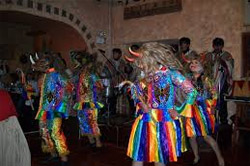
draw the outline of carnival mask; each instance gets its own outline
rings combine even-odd
[[[30,59],[32,66],[33,69],[37,71],[44,72],[46,72],[50,67],[53,62],[53,61],[52,57],[48,56],[49,55],[44,55],[40,57],[39,58],[36,52],[35,57],[34,59],[33,55],[30,55]]]

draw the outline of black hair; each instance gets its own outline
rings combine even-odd
[[[213,41],[213,45],[216,46],[224,46],[224,40],[221,38],[216,37]]]
[[[190,44],[191,40],[187,37],[182,37],[179,41],[180,45],[183,44]]]
[[[132,51],[137,51],[140,47],[137,45],[135,44],[131,46]]]
[[[133,67],[131,65],[127,63],[128,64],[126,64],[124,69],[125,73],[130,74],[133,72]]]
[[[19,77],[17,73],[10,73],[11,82],[15,83],[16,82],[19,80]]]
[[[112,50],[113,54],[115,53],[119,54],[123,54],[122,53],[121,49],[117,48],[115,48]]]

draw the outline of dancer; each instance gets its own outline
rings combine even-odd
[[[195,102],[192,106],[192,110],[193,116],[192,118],[186,118],[186,131],[188,138],[189,136],[189,141],[195,157],[193,163],[194,165],[198,163],[200,159],[198,152],[198,147],[196,137],[202,136],[204,139],[212,148],[216,154],[218,160],[219,166],[224,166],[224,160],[221,154],[217,143],[211,135],[215,132],[215,118],[214,114],[217,98],[216,87],[214,86],[214,82],[211,78],[212,73],[211,68],[207,65],[203,67],[203,63],[205,58],[205,53],[200,55],[195,55],[187,60],[186,61],[189,65],[189,77],[198,92],[197,98]]]
[[[177,157],[181,155],[182,152],[186,151],[185,135],[184,127],[180,115],[190,117],[191,115],[191,105],[193,104],[197,92],[193,87],[190,81],[189,81],[178,72],[181,68],[180,62],[175,58],[171,48],[172,47],[154,42],[144,44],[135,52],[129,49],[130,53],[135,56],[135,58],[125,57],[128,61],[136,63],[134,64],[141,69],[145,76],[133,84],[133,83],[127,81],[122,83],[121,86],[127,83],[130,84],[132,95],[137,107],[137,111],[136,112],[138,116],[133,124],[128,146],[127,155],[133,159],[132,166],[142,166],[144,162],[153,162],[157,165],[162,166],[169,162],[177,161]],[[175,97],[175,88],[177,87],[181,88],[188,94],[184,104],[180,108],[175,107],[174,99]]]
[[[89,136],[88,137],[89,141],[92,147],[96,146],[97,147],[102,147],[102,144],[100,138],[101,133],[97,123],[98,113],[99,109],[103,107],[103,104],[99,103],[97,100],[97,91],[101,86],[101,85],[97,78],[95,69],[97,69],[97,65],[94,65],[96,60],[93,56],[85,52],[85,53],[73,55],[71,58],[75,64],[75,69],[79,70],[78,71],[78,82],[76,90],[76,101],[77,101],[74,106],[74,109],[78,111],[77,114],[79,122],[81,135]]]
[[[68,164],[68,158],[67,156],[69,153],[68,147],[66,143],[66,139],[62,130],[62,119],[68,118],[67,101],[68,100],[67,83],[66,79],[56,70],[59,68],[56,64],[58,64],[59,58],[53,55],[45,55],[40,59],[36,55],[36,63],[31,55],[30,59],[33,65],[32,65],[35,70],[40,71],[45,73],[43,78],[40,95],[40,102],[38,111],[36,117],[39,121],[40,128],[42,137],[42,148],[43,152],[48,153],[54,158],[59,155],[61,159],[61,165],[63,166]]]

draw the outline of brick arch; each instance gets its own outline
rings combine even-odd
[[[0,11],[17,11],[49,19],[62,22],[70,26],[76,30],[78,31],[81,36],[85,41],[87,45],[89,52],[93,54],[97,54],[97,49],[95,45],[95,40],[94,42],[93,37],[90,29],[85,22],[81,21],[79,17],[72,11],[64,9],[45,3],[40,2],[36,2],[32,0],[0,0]]]

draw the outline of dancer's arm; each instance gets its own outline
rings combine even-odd
[[[186,97],[186,101],[179,107],[175,107],[175,110],[181,115],[187,117],[192,117],[192,115],[191,111],[192,111],[191,107],[192,105],[195,101],[197,93],[196,89],[193,87],[192,83],[179,72],[174,70],[172,70],[171,73],[171,78],[175,86],[176,86],[181,89],[187,94]]]
[[[211,98],[206,99],[207,110],[210,114],[214,114],[215,113],[215,109],[217,102],[218,95],[217,94],[216,88],[213,81],[207,77],[206,76],[204,83],[206,88],[211,95]]]

